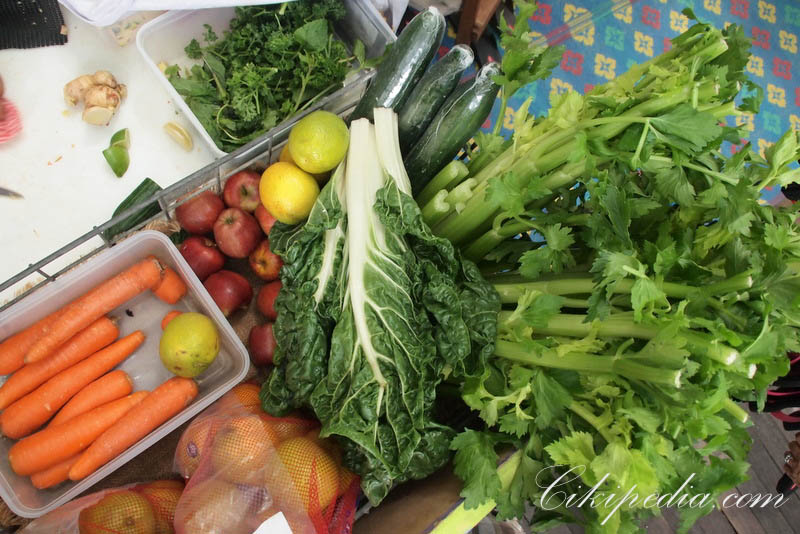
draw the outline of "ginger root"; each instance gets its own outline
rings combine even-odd
[[[74,106],[82,102],[86,103],[82,117],[87,123],[98,125],[107,125],[118,108],[122,99],[127,95],[126,87],[118,83],[112,74],[107,71],[98,71],[91,75],[82,75],[66,84],[64,88],[64,98],[68,105]]]

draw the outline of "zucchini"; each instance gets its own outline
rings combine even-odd
[[[431,66],[412,90],[407,100],[398,113],[398,126],[401,150],[405,154],[408,150],[420,137],[446,99],[455,88],[463,72],[473,63],[474,55],[471,49],[464,45],[456,45],[448,53]]]
[[[161,209],[157,201],[154,201],[143,208],[104,231],[104,237],[110,241],[117,235],[132,229],[159,213]],[[112,218],[152,197],[162,189],[158,184],[149,178],[145,178],[117,207],[113,213]]]
[[[386,57],[381,61],[369,86],[350,117],[351,121],[366,117],[373,121],[373,109],[381,106],[397,110],[405,103],[413,88],[423,75],[434,56],[443,39],[446,23],[441,13],[434,7],[430,7],[415,16],[403,30],[397,40],[386,53]]]
[[[455,157],[468,140],[477,132],[491,111],[500,88],[491,78],[501,73],[500,66],[494,61],[482,67],[475,78],[461,83],[444,103],[419,140],[409,152],[404,161],[405,167],[411,181],[413,194],[417,195],[436,174]]]

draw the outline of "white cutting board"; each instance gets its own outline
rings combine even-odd
[[[0,282],[7,279],[110,218],[114,209],[146,176],[165,187],[213,161],[213,156],[173,105],[163,88],[147,68],[133,43],[121,48],[106,31],[87,24],[63,9],[70,39],[66,45],[24,50],[0,50],[0,74],[5,84],[5,96],[18,107],[24,128],[14,140],[0,145],[0,185],[23,194],[25,200],[14,200],[0,196]],[[81,107],[68,111],[62,93],[64,84],[79,75],[104,69],[112,72],[119,82],[128,85],[128,95],[108,127],[91,126],[81,120]],[[101,154],[113,132],[127,126],[131,131],[130,168],[121,180],[113,174]],[[164,133],[162,127],[168,121],[178,122],[194,135],[196,146],[187,153]],[[79,258],[81,251],[75,251],[62,265]],[[7,292],[0,295],[0,304],[12,296]]]

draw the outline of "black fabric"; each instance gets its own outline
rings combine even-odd
[[[56,0],[0,0],[0,49],[17,48],[23,49],[65,44],[67,40],[66,29],[60,7]]]
[[[786,186],[782,187],[781,190],[785,197],[792,201],[796,201],[800,200],[800,184],[795,183],[791,183]]]

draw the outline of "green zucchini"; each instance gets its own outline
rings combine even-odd
[[[436,173],[451,161],[465,144],[479,129],[490,113],[496,99],[500,87],[491,79],[501,73],[500,66],[494,61],[482,67],[475,78],[461,83],[447,99],[426,129],[422,136],[409,152],[404,161],[405,167],[411,181],[414,195],[418,194]]]
[[[433,6],[416,15],[403,30],[397,40],[386,53],[386,57],[381,61],[369,86],[350,117],[353,120],[366,117],[373,121],[373,108],[384,107],[398,110],[405,103],[413,88],[424,74],[442,41],[446,25],[443,15]]]
[[[444,56],[431,66],[412,90],[407,100],[398,113],[398,126],[401,150],[405,154],[410,147],[418,140],[446,99],[455,88],[463,72],[473,63],[474,55],[471,49],[465,45],[456,45]]]
[[[104,236],[107,240],[111,240],[117,235],[132,229],[138,225],[159,213],[161,209],[157,201],[154,201],[138,211],[104,231]],[[113,213],[112,218],[152,197],[162,189],[158,184],[149,178],[145,178],[118,206]]]

